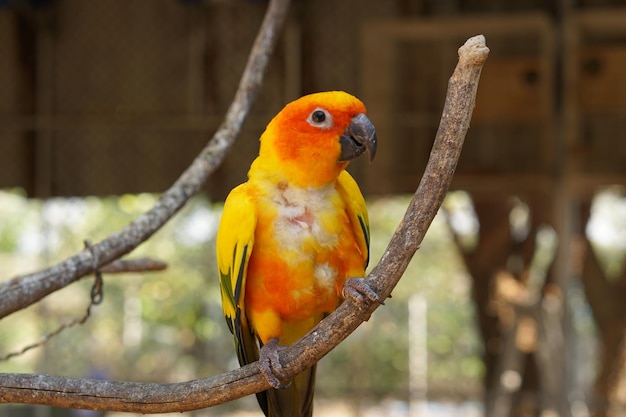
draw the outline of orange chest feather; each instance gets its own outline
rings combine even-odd
[[[266,199],[260,199],[255,243],[248,267],[246,286],[246,306],[257,311],[272,310],[285,321],[295,321],[330,312],[338,305],[343,284],[348,277],[363,275],[364,256],[360,252],[343,203],[334,187],[307,189],[280,187]]]

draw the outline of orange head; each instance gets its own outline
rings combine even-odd
[[[296,186],[319,186],[332,183],[349,162],[368,150],[371,160],[375,156],[377,141],[374,127],[365,115],[366,109],[362,102],[350,94],[340,91],[331,91],[306,95],[286,105],[272,120],[261,137],[261,148],[257,164],[261,164],[266,174],[274,175],[280,181],[287,181]]]

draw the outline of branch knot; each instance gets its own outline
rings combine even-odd
[[[94,276],[95,278],[94,283],[91,289],[91,305],[99,305],[103,300],[103,281],[102,274],[99,268],[99,257],[97,252],[92,244],[90,240],[86,239],[84,242],[85,247],[90,253],[92,257],[92,266],[94,270]]]

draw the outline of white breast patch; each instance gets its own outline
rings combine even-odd
[[[331,203],[337,192],[333,185],[319,188],[301,188],[284,185],[279,185],[272,199],[278,208],[278,214],[274,226],[275,237],[279,243],[280,247],[288,251],[302,251],[302,261],[316,254],[309,251],[303,252],[305,241],[313,239],[321,246],[330,248],[336,245],[338,241],[338,235],[332,231],[326,231],[321,226],[319,218],[325,216],[332,215],[335,209]],[[320,276],[326,275],[322,272]]]

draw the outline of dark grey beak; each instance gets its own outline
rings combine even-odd
[[[352,118],[351,122],[340,137],[341,153],[339,158],[339,162],[347,162],[358,157],[367,150],[371,162],[374,159],[377,147],[377,138],[374,126],[364,113],[360,113]]]

